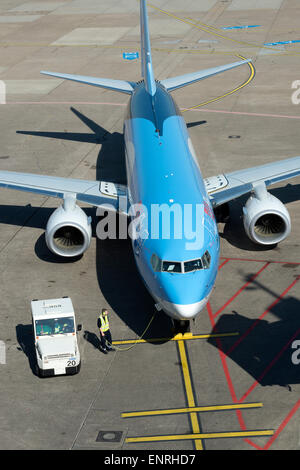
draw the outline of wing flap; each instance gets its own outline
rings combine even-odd
[[[300,173],[296,173],[300,170],[300,157],[293,157],[293,158],[282,160],[275,162],[270,163],[247,169],[234,171],[225,175],[231,185],[239,185],[242,183],[256,182],[261,181],[265,181],[267,185],[275,184],[277,182],[297,176]]]
[[[95,206],[101,206],[105,204],[112,206],[118,211],[120,207],[120,201],[122,197],[122,212],[124,212],[124,200],[127,199],[127,188],[123,185],[105,182],[75,179],[25,173],[21,173],[9,171],[0,171],[0,187],[38,194],[62,199],[68,194],[75,194],[78,201]],[[103,190],[104,187],[114,187],[114,193],[109,194]]]
[[[227,173],[218,177],[205,178],[206,188],[211,199],[213,206],[216,207],[251,191],[254,183],[264,182],[267,186],[296,177],[300,175],[300,156],[278,161],[242,170],[238,170],[230,173]],[[221,176],[225,179],[221,181],[227,181],[226,188],[225,186],[222,190],[220,185],[215,184],[216,178],[220,178]]]

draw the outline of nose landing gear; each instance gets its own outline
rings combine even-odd
[[[191,327],[190,322],[189,320],[173,320],[174,327],[174,331],[175,335],[180,333],[184,334],[191,331]]]

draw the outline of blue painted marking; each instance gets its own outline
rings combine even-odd
[[[123,54],[123,59],[127,60],[131,60],[138,59],[139,57],[139,53],[137,52],[126,52],[124,53]]]
[[[269,46],[282,45],[287,44],[300,43],[300,40],[291,40],[287,41],[281,41],[268,43],[264,43],[265,46]]]
[[[224,27],[221,29],[225,30],[242,29],[254,28],[255,27],[259,27],[262,25],[242,25],[244,26],[240,26]]]

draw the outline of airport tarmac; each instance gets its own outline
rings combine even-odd
[[[245,235],[241,215],[245,198],[232,202],[230,222],[219,224],[221,243],[221,260],[216,285],[207,308],[197,317],[192,333],[174,336],[170,319],[156,309],[138,274],[128,240],[97,240],[94,235],[89,250],[79,259],[69,261],[52,255],[45,244],[44,230],[51,212],[60,204],[59,200],[5,189],[0,191],[0,339],[5,347],[5,364],[0,364],[0,449],[203,450],[299,449],[300,365],[292,362],[300,336],[300,248],[300,179],[272,187],[271,192],[285,203],[292,220],[292,234],[273,249],[256,246]],[[139,51],[139,16],[137,0],[54,0],[48,1],[2,0],[0,7],[0,112],[1,134],[0,169],[126,183],[122,129],[127,96],[40,75],[41,70],[136,80],[140,80],[140,61],[123,59],[123,53]],[[262,46],[266,43],[299,39],[300,4],[295,0],[263,0],[252,2],[245,0],[153,0],[148,5],[154,67],[157,80],[235,61],[237,57],[252,58],[253,63],[172,93],[183,112],[204,177],[300,155],[300,102],[292,85],[299,79],[300,48],[297,44]],[[30,313],[30,300],[61,297],[65,295],[72,297],[78,323],[83,325],[79,338],[83,367],[78,375],[39,379],[34,372],[35,363]],[[97,317],[102,307],[108,307],[113,338],[117,350],[104,356],[98,349]],[[227,30],[221,28],[251,25],[258,27]],[[95,209],[87,208],[87,214],[95,216]]]

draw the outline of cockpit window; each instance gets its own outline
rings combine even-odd
[[[161,271],[161,261],[159,257],[155,254],[154,253],[151,257],[151,264],[153,268],[153,270],[157,272],[160,271]]]
[[[201,258],[190,260],[184,262],[174,261],[162,261],[155,253],[151,257],[151,263],[152,267],[155,272],[183,273],[187,273],[204,269],[209,269],[211,261],[211,257],[210,252],[206,251]]]
[[[197,270],[203,269],[202,259],[197,259],[196,260],[186,261],[184,264],[184,271],[185,273]]]
[[[177,262],[163,261],[162,266],[162,271],[172,273],[181,273],[182,271],[180,262]]]

